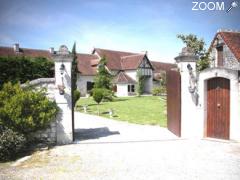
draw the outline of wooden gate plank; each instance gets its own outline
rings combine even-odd
[[[167,71],[166,75],[167,85],[167,126],[170,131],[176,135],[180,137],[181,135],[181,77],[179,72],[178,71],[170,70],[172,71]]]
[[[207,86],[207,136],[210,137],[224,139],[229,139],[230,116],[230,82],[228,79],[217,77],[218,78],[213,78],[209,80],[208,79]]]

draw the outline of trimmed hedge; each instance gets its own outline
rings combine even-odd
[[[27,81],[39,78],[43,78],[52,77],[54,76],[54,63],[51,61],[43,57],[30,58],[22,56],[12,57],[0,57],[0,88],[2,88],[3,84],[7,82],[18,83],[16,82],[24,83]]]

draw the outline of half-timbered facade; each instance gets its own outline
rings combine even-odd
[[[109,50],[103,49],[95,48],[91,54],[89,59],[86,59],[79,57],[79,78],[77,84],[80,90],[82,95],[86,95],[92,89],[95,77],[97,73],[97,66],[101,58],[105,57],[107,61],[106,67],[114,77],[113,80],[113,89],[117,96],[128,96],[136,94],[136,86],[138,82],[138,76],[144,76],[144,85],[143,89],[145,94],[149,94],[152,92],[153,76],[153,67],[147,56],[147,54],[126,52]]]

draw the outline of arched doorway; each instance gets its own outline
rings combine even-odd
[[[215,78],[209,79],[207,82],[207,119],[206,136],[209,137],[223,139],[229,139],[230,115],[230,80],[225,78],[217,77]]]

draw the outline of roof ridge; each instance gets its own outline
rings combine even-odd
[[[116,52],[125,53],[138,54],[136,53],[127,51],[113,50],[109,49],[97,48],[93,48],[96,50],[102,50]]]
[[[121,60],[123,58],[129,57],[136,56],[146,55],[144,54],[132,54],[134,55],[121,56]]]

